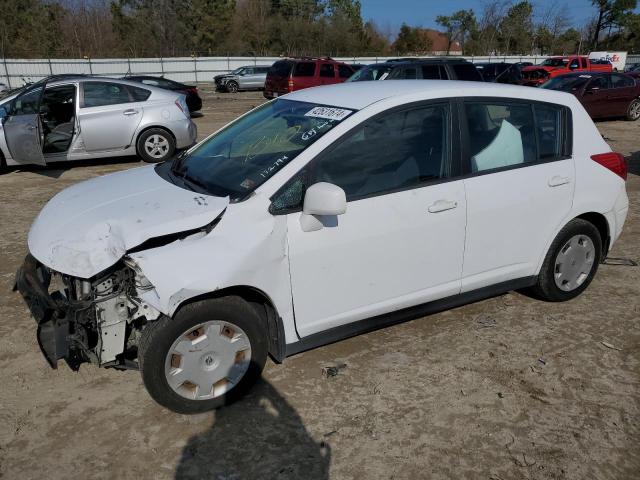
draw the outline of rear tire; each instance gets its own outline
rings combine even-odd
[[[226,88],[229,93],[237,93],[239,89],[239,87],[238,83],[234,81],[231,81],[226,84]]]
[[[640,99],[634,99],[630,104],[627,110],[626,118],[630,121],[637,121],[640,117]]]
[[[163,317],[150,323],[143,329],[138,349],[138,360],[144,384],[151,397],[159,404],[177,413],[184,414],[193,414],[212,410],[231,403],[241,398],[259,378],[266,362],[268,350],[266,331],[261,319],[251,305],[239,297],[231,296],[217,299],[198,301],[181,308],[173,318]]]
[[[140,135],[136,143],[136,151],[143,161],[149,163],[156,163],[164,161],[172,157],[175,152],[176,146],[174,137],[168,131],[161,128],[151,128]]]
[[[565,226],[558,234],[551,245],[545,259],[537,280],[537,284],[533,288],[533,293],[537,296],[548,301],[566,301],[577,297],[588,287],[597,271],[602,255],[602,240],[598,229],[588,221],[581,219],[574,219]]]

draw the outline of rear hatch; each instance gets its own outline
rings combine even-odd
[[[267,74],[265,84],[265,95],[277,94],[280,95],[288,93],[288,82],[295,62],[290,60],[281,60],[275,62],[270,68]]]

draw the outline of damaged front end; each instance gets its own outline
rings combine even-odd
[[[51,367],[55,369],[59,360],[64,360],[72,370],[77,370],[82,363],[89,362],[105,367],[125,368],[136,368],[137,342],[140,330],[146,321],[157,319],[161,313],[138,297],[140,292],[153,287],[133,268],[122,261],[105,271],[87,280],[52,271],[29,254],[17,272],[15,289],[20,292],[38,325],[37,336],[41,350]]]

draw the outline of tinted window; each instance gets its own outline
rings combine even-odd
[[[611,82],[612,88],[622,88],[631,87],[635,86],[635,81],[631,77],[615,74],[611,74]]]
[[[473,64],[467,63],[463,63],[461,64],[454,64],[450,66],[453,70],[458,80],[473,81],[482,81],[482,78],[477,70]]]
[[[344,189],[349,200],[405,188],[416,187],[425,182],[449,176],[449,147],[448,131],[449,106],[442,105],[416,108],[388,113],[367,122],[349,133],[339,145],[310,165],[305,180],[307,186],[319,182],[327,182],[335,184]]]
[[[573,75],[569,76],[561,76],[553,78],[544,83],[540,88],[564,91],[569,92],[581,89],[592,77],[589,75],[582,75],[576,76]]]
[[[147,100],[151,94],[151,91],[148,90],[143,88],[131,86],[128,87],[128,88],[134,101],[138,102]]]
[[[353,73],[353,70],[349,67],[345,65],[338,65],[338,69],[340,78],[346,78],[350,77]]]
[[[393,66],[388,65],[378,64],[373,64],[375,65],[366,66],[356,72],[348,81],[352,82],[355,81],[360,81],[383,80],[389,76]]]
[[[293,72],[293,76],[300,77],[310,77],[315,75],[316,64],[311,62],[299,62],[295,64]]]
[[[589,84],[589,88],[607,89],[611,87],[609,85],[609,81],[608,77],[603,75],[604,76],[599,76],[592,79],[591,83]]]
[[[22,115],[38,113],[40,98],[42,91],[42,87],[39,87],[24,93],[16,98],[12,107],[12,115]]]
[[[269,69],[269,67],[256,67],[256,73],[260,73],[261,74],[266,73]]]
[[[537,152],[535,126],[531,105],[525,104],[507,104],[476,102],[470,102],[465,106],[469,136],[471,172],[476,172],[533,162],[537,161]]]
[[[580,63],[578,59],[574,59],[570,62],[569,67],[571,69],[575,69],[580,67]]]
[[[408,79],[417,79],[417,69],[414,67],[407,67],[402,70],[401,78]]]
[[[538,141],[539,159],[544,161],[559,158],[563,155],[562,148],[563,138],[562,123],[563,125],[562,112],[562,107],[549,105],[534,104],[534,108]]]
[[[321,64],[320,72],[320,76],[323,77],[328,77],[332,78],[335,77],[333,64]]]
[[[440,70],[438,65],[423,65],[422,68],[422,78],[425,79],[440,79]]]
[[[254,73],[254,69],[250,67],[246,68],[245,68],[243,72],[244,75],[252,75]]]
[[[281,77],[286,77],[290,75],[294,62],[282,60],[276,62],[270,67],[269,72],[270,75]]]
[[[126,85],[106,82],[83,82],[84,100],[82,107],[91,107],[127,103],[133,101],[133,100],[130,96]]]

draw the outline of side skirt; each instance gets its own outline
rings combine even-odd
[[[341,340],[396,324],[401,323],[428,315],[502,294],[515,290],[531,287],[535,284],[537,277],[531,276],[508,281],[423,304],[351,323],[307,336],[296,342],[286,345],[286,357],[321,346],[337,342]]]

